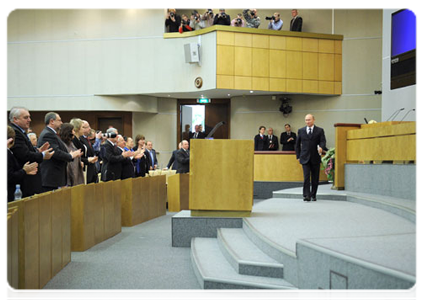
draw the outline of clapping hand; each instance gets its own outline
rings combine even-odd
[[[38,163],[36,162],[30,163],[28,162],[24,164],[23,169],[27,175],[35,175],[37,173],[38,169]]]

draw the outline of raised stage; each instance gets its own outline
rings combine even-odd
[[[416,278],[416,244],[415,201],[397,198],[332,190],[330,185],[320,185],[316,202],[302,202],[301,187],[273,192],[273,198],[261,201],[255,204],[250,217],[235,219],[191,217],[189,211],[182,211],[172,217],[172,234],[174,246],[191,247],[193,267],[201,286],[205,288],[251,288],[302,289],[408,289],[414,285]]]

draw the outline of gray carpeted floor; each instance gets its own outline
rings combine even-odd
[[[44,289],[199,289],[200,287],[192,268],[190,257],[190,248],[171,248],[171,218],[174,213],[168,213],[167,215],[133,227],[123,227],[121,233],[110,239],[84,252],[72,252],[71,262],[44,287]]]

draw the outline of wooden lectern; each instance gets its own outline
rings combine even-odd
[[[192,215],[217,216],[248,216],[252,210],[253,198],[254,164],[254,145],[252,140],[209,140],[196,139],[191,140],[190,151],[190,158],[189,205]]]

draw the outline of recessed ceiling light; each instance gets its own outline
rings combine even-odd
[[[253,91],[250,91],[250,93],[253,93]]]
[[[230,96],[230,94],[227,95]]]

